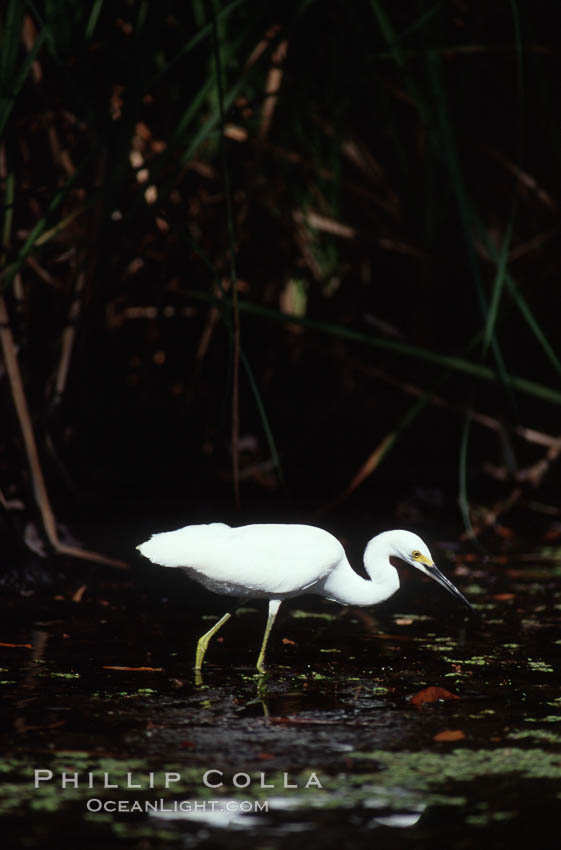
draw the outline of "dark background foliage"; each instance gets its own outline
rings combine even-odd
[[[559,53],[555,4],[520,2],[252,2],[23,2],[8,0],[2,14],[0,130],[3,203],[2,289],[11,335],[3,337],[5,361],[15,349],[47,487],[58,518],[68,518],[81,528],[93,514],[112,525],[130,513],[149,516],[142,525],[229,517],[235,520],[233,458],[238,458],[242,517],[309,519],[318,509],[325,524],[344,514],[377,529],[391,521],[418,526],[474,527],[480,536],[507,529],[513,504],[527,517],[526,527],[555,533],[558,512],[559,326]],[[5,534],[23,534],[22,514],[46,516],[21,433],[22,414],[15,415],[17,388],[3,371],[0,471]],[[239,388],[239,438],[232,439],[233,385]]]

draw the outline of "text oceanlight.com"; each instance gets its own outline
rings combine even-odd
[[[133,800],[103,800],[96,798],[91,798],[86,801],[86,806],[89,812],[95,813],[99,812],[138,813],[201,813],[205,814],[212,813],[259,813],[268,811],[268,801],[250,800],[178,800],[147,800],[143,801]]]

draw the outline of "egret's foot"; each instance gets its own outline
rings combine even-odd
[[[204,682],[202,676],[202,672],[200,668],[195,668],[194,671],[194,682],[196,687],[200,687],[204,686]]]

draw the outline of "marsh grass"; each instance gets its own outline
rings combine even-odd
[[[505,487],[526,486],[524,473],[535,460],[521,434],[528,425],[550,438],[539,485],[559,457],[551,448],[561,401],[556,240],[559,224],[555,187],[561,168],[555,84],[558,60],[552,40],[553,22],[526,2],[472,5],[463,11],[444,3],[258,3],[246,0],[151,4],[144,1],[78,4],[65,0],[35,3],[7,0],[0,17],[0,124],[3,193],[1,287],[32,422],[41,422],[38,455],[66,462],[61,432],[80,429],[81,386],[94,360],[102,373],[91,409],[102,419],[120,391],[108,374],[120,374],[135,409],[154,416],[153,393],[183,422],[201,420],[177,449],[188,466],[202,442],[215,448],[230,435],[233,488],[240,502],[240,438],[247,429],[263,433],[266,447],[256,466],[272,462],[278,482],[292,479],[281,450],[290,438],[285,409],[301,379],[295,363],[312,361],[320,347],[331,391],[304,403],[303,418],[326,422],[333,396],[356,407],[348,377],[355,357],[394,387],[389,413],[372,417],[371,439],[350,451],[331,497],[350,497],[370,480],[382,461],[400,464],[392,452],[419,431],[436,390],[465,417],[456,437],[459,500],[465,524],[470,527],[469,472],[487,460],[469,434],[471,421],[500,421]],[[422,395],[404,411],[400,386],[412,380]],[[158,376],[147,363],[157,341],[162,370]],[[339,425],[316,445],[318,456],[325,455]],[[297,304],[284,296],[295,280],[302,295]],[[368,400],[380,396],[380,381],[368,380]],[[4,447],[19,451],[17,434],[7,432]],[[225,404],[208,403],[208,386]],[[170,309],[184,318],[166,322]],[[23,479],[1,484],[25,488]]]

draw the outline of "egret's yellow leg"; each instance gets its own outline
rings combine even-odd
[[[271,630],[282,601],[277,599],[271,599],[269,602],[268,617],[262,644],[257,663],[257,670],[261,673],[265,672],[264,660],[266,648]]]
[[[233,612],[227,612],[213,625],[211,629],[200,637],[197,644],[196,655],[195,670],[200,670],[202,666],[203,660],[209,644],[210,640],[214,635],[230,618]]]
[[[216,633],[240,607],[248,601],[248,597],[247,597],[240,600],[233,609],[225,614],[213,625],[211,629],[200,637],[197,645],[195,667],[195,671],[201,670],[203,662],[210,640]]]

